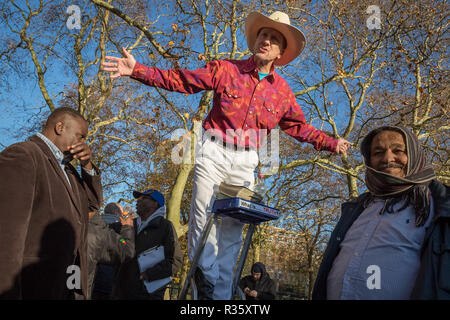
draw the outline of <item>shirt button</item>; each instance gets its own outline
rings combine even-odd
[[[252,114],[254,112],[251,111],[248,113]]]
[[[252,99],[255,101],[256,101],[256,98]]]
[[[370,235],[366,234],[365,233],[365,237],[368,237]]]
[[[353,254],[356,256],[360,255],[356,252]]]
[[[245,125],[246,129],[248,126],[246,123]]]

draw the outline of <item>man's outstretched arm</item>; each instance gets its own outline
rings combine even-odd
[[[215,85],[214,81],[217,72],[221,69],[221,64],[218,60],[207,63],[205,67],[196,70],[178,69],[173,69],[163,70],[156,67],[149,68],[137,62],[123,47],[122,52],[124,56],[123,58],[108,56],[105,58],[111,62],[103,62],[103,71],[112,72],[111,77],[113,79],[123,76],[128,76],[149,86],[161,88],[169,91],[173,91],[187,94],[191,94],[199,92],[203,90],[215,90]]]
[[[292,94],[289,101],[290,107],[280,120],[279,125],[281,129],[299,141],[312,144],[316,150],[324,150],[338,154],[344,154],[351,145],[350,142],[343,138],[337,139],[329,136],[324,132],[307,123],[302,109],[295,99],[294,95]]]

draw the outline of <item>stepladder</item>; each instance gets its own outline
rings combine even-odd
[[[186,300],[190,288],[191,290],[190,296],[192,300],[197,300],[197,289],[195,285],[194,276],[195,271],[213,225],[222,216],[227,216],[238,220],[242,223],[249,225],[240,252],[234,273],[231,296],[232,298],[237,296],[241,299],[246,299],[239,287],[239,282],[255,230],[257,225],[271,220],[275,220],[279,218],[280,214],[279,210],[265,205],[240,198],[227,198],[225,199],[215,200],[213,207],[202,232],[202,235],[197,247],[182,289],[178,299],[181,300]]]

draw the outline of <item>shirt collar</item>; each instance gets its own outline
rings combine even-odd
[[[50,140],[44,135],[40,133],[35,134],[44,141],[50,149],[53,154],[59,163],[64,164],[68,163],[65,161],[64,160],[64,155],[58,147]]]
[[[253,55],[248,59],[243,61],[245,62],[242,68],[242,71],[248,73],[253,73],[256,75],[258,75],[258,71],[254,60],[254,56]],[[270,72],[265,78],[271,82],[272,83],[273,83],[275,74],[274,68],[275,70],[274,64],[272,64]],[[259,79],[259,76],[256,77]]]

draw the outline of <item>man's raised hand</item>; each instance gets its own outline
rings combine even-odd
[[[102,63],[103,69],[104,71],[113,72],[110,77],[113,79],[123,76],[131,76],[135,65],[136,61],[132,55],[124,48],[122,48],[122,52],[125,58],[121,58],[110,56],[106,56],[105,59],[113,62],[106,62],[106,61]]]

